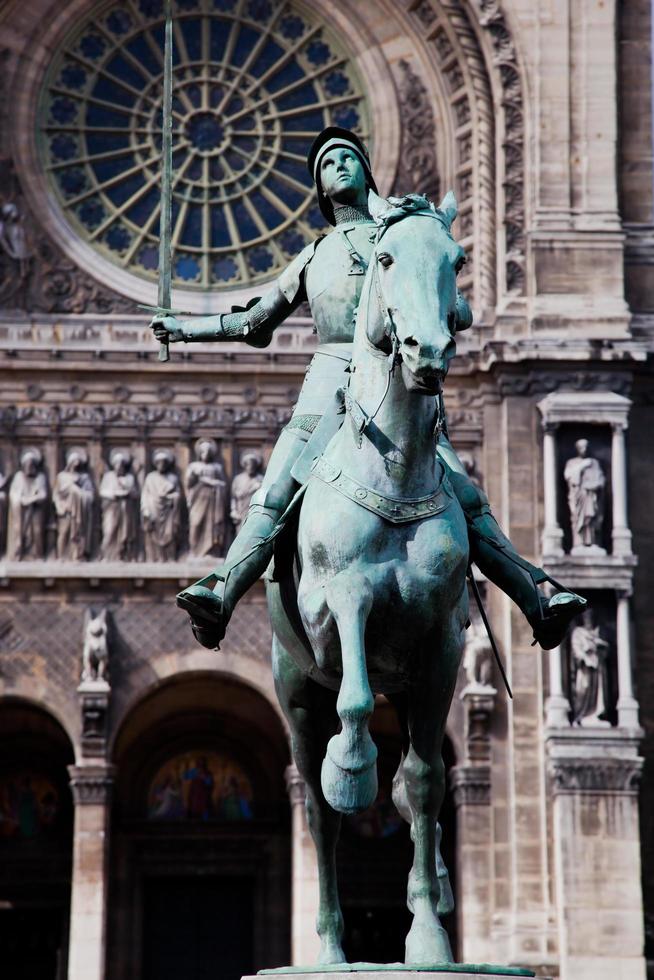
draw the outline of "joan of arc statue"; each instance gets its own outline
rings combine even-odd
[[[177,604],[189,613],[195,638],[209,649],[218,647],[237,602],[266,569],[274,551],[270,537],[299,485],[290,472],[319,422],[332,405],[338,388],[347,386],[355,313],[377,230],[368,210],[368,191],[376,188],[366,147],[355,133],[336,127],[328,127],[315,139],[308,156],[308,167],[317,188],[320,209],[334,231],[305,247],[261,298],[244,311],[185,320],[156,316],[151,325],[157,340],[167,342],[243,341],[258,348],[269,345],[273,331],[302,303],[308,300],[319,341],[290,421],[282,431],[270,459],[262,485],[252,498],[248,514],[222,564],[216,571],[217,582],[213,590],[198,582],[178,595]],[[520,557],[493,517],[485,493],[471,481],[445,434],[439,435],[438,450],[468,523],[472,559],[484,574],[516,602],[531,624],[535,638],[545,649],[559,645],[572,618],[586,606],[585,600],[571,592],[560,591],[548,600],[538,589],[546,574]],[[461,294],[457,297],[455,330],[465,330],[472,325],[472,312]]]

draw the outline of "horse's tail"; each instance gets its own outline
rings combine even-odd
[[[367,619],[373,602],[373,589],[367,578],[363,574],[344,571],[334,577],[325,588],[326,603],[336,622],[340,639],[342,659],[342,680],[337,703],[337,710],[342,726],[342,730],[329,741],[321,772],[321,784],[325,798],[332,808],[341,813],[350,814],[361,812],[371,806],[377,795],[376,749],[368,730],[368,721],[374,709],[374,699],[368,679],[364,638]]]

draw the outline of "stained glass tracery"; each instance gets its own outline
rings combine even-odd
[[[173,206],[174,284],[187,288],[243,287],[272,277],[325,225],[304,163],[314,135],[329,123],[353,128],[367,139],[368,119],[364,86],[341,39],[314,14],[294,2],[273,3],[268,0],[178,0],[174,3]],[[53,61],[45,83],[39,117],[41,157],[59,204],[70,226],[112,262],[145,278],[156,279],[158,254],[163,28],[163,0],[116,0],[101,7],[69,37]]]

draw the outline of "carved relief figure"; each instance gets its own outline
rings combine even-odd
[[[585,611],[583,619],[583,623],[573,628],[570,635],[571,664],[573,676],[572,694],[573,724],[590,727],[605,727],[610,724],[605,716],[610,697],[609,692],[608,659],[609,643],[601,637],[599,626],[594,626],[591,611]]]
[[[491,682],[492,670],[492,650],[489,638],[482,623],[476,619],[472,619],[470,626],[467,631],[465,641],[463,663],[467,683],[463,693],[486,692],[484,693],[495,692]]]
[[[144,537],[146,561],[174,561],[177,556],[180,523],[181,501],[181,489],[179,477],[173,470],[174,456],[168,449],[157,449],[153,455],[154,470],[147,474],[141,495],[141,518]]]
[[[572,532],[572,554],[591,548],[596,552],[606,553],[600,545],[601,533],[604,515],[604,488],[606,479],[599,461],[588,454],[589,440],[581,439],[574,444],[578,455],[565,462],[564,478],[568,486],[568,501]]]
[[[47,499],[48,495],[47,480],[42,468],[43,458],[39,449],[29,448],[22,453],[20,461],[20,469],[12,479],[9,492],[9,510],[7,556],[9,560],[29,560],[42,559],[44,555],[44,535]]]
[[[9,475],[5,476],[0,470],[0,556],[3,552],[4,548],[6,523],[7,523],[7,490],[9,482]]]
[[[185,486],[189,517],[189,538],[191,555],[198,557],[209,555],[219,556],[222,552],[225,540],[227,488],[226,477],[222,463],[217,459],[218,452],[216,442],[210,439],[199,439],[195,446],[196,459],[187,468],[185,478]]]
[[[88,471],[88,456],[85,450],[76,448],[68,451],[64,470],[57,474],[53,492],[53,499],[57,520],[57,558],[75,561],[88,560],[91,554],[93,536],[95,489]]]
[[[114,450],[110,457],[110,469],[106,471],[101,481],[100,494],[102,505],[102,558],[109,561],[134,560],[137,556],[138,510],[138,487],[135,476],[131,469],[132,463],[131,453],[124,450]]]
[[[242,471],[238,473],[232,482],[230,516],[237,533],[246,517],[253,494],[261,487],[263,480],[263,460],[260,454],[256,452],[245,452],[241,458]]]
[[[83,662],[81,680],[82,684],[102,682],[108,683],[108,664],[109,658],[107,612],[106,608],[97,613],[92,609],[87,610],[85,622],[85,628],[83,652]]]

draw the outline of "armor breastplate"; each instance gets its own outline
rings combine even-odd
[[[354,333],[354,312],[358,304],[369,259],[373,249],[376,226],[371,222],[340,225],[320,242],[306,271],[305,288],[315,326],[321,343],[352,342]]]

